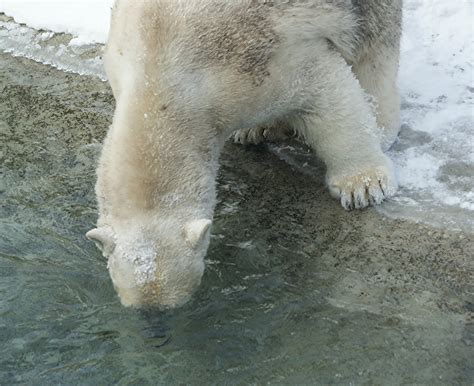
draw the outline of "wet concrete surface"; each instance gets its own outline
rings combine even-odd
[[[191,303],[179,310],[166,313],[150,310],[140,312],[121,308],[112,288],[102,256],[83,236],[96,220],[96,207],[94,195],[95,165],[104,136],[112,117],[114,104],[108,85],[95,78],[68,74],[27,60],[0,53],[0,216],[0,359],[0,383],[76,383],[118,382],[125,384],[181,383],[202,384],[471,384],[474,377],[474,287],[473,274],[474,234],[386,218],[372,209],[346,213],[324,188],[324,167],[313,157],[307,174],[281,160],[267,146],[249,147],[227,144],[221,160],[218,199],[206,274],[201,287]]]

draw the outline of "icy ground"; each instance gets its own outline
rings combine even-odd
[[[405,2],[404,32],[399,82],[402,94],[402,120],[404,124],[399,141],[389,153],[394,161],[401,189],[397,197],[381,209],[389,214],[400,215],[457,228],[473,229],[474,225],[474,46],[474,2],[467,0],[448,1],[444,0],[410,0]]]
[[[402,117],[403,125],[399,140],[389,152],[394,162],[401,187],[396,197],[380,206],[379,210],[390,216],[408,218],[454,229],[473,230],[474,226],[474,29],[474,2],[470,0],[405,0],[404,32],[399,82],[402,94]],[[93,74],[105,79],[100,57],[102,44],[107,36],[111,0],[98,1],[82,0],[41,1],[0,0],[0,11],[13,18],[0,15],[0,49],[66,70],[88,75]],[[283,149],[285,159],[293,164],[295,159],[301,158],[301,149]]]

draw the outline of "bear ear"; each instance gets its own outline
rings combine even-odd
[[[190,221],[184,225],[183,230],[184,236],[186,241],[191,248],[196,249],[199,243],[204,237],[206,233],[210,227],[213,222],[209,219],[199,219]]]
[[[115,248],[115,239],[113,231],[110,227],[100,227],[91,230],[85,234],[87,238],[95,243],[97,247],[101,250],[104,256],[108,256],[112,253]]]

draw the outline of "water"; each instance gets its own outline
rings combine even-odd
[[[95,162],[100,151],[100,144],[113,112],[113,101],[106,85],[91,78],[69,75],[2,54],[0,121],[2,178],[0,182],[1,205],[0,242],[0,383],[82,384],[233,383],[327,384],[404,383],[470,383],[474,375],[472,364],[472,267],[473,243],[470,213],[457,204],[434,206],[423,190],[407,189],[380,209],[388,213],[433,222],[433,215],[441,215],[441,225],[467,230],[467,234],[385,219],[372,210],[345,214],[328,195],[323,186],[324,167],[299,143],[246,149],[229,145],[223,157],[219,186],[219,202],[203,285],[191,303],[176,312],[136,311],[122,308],[112,288],[104,260],[83,235],[97,219],[93,190]],[[3,16],[0,21],[1,49],[70,71],[105,78],[100,60],[101,46],[69,46],[70,36],[32,30]],[[391,156],[402,160],[412,144],[422,150],[440,149],[435,158],[451,153],[453,148],[406,124]],[[469,193],[469,164],[445,163],[438,178],[443,185]],[[416,110],[405,100],[404,112]]]
[[[217,210],[203,284],[191,302],[179,310],[163,312],[151,309],[139,311],[122,308],[113,290],[103,257],[83,235],[97,220],[94,194],[95,166],[101,142],[112,117],[113,101],[107,85],[96,78],[76,76],[6,54],[0,54],[0,139],[1,147],[0,268],[0,384],[19,384],[321,384],[470,384],[474,377],[472,299],[474,240],[472,233],[448,231],[385,218],[373,210],[347,213],[328,195],[323,184],[324,168],[302,148],[292,166],[273,146],[245,148],[229,144],[222,157]]]

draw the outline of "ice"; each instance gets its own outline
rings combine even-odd
[[[16,22],[28,25],[30,27],[39,30],[49,30],[51,31],[72,34],[74,37],[70,43],[74,45],[85,45],[105,42],[108,34],[110,13],[114,0],[4,0],[0,0],[0,11],[10,16],[15,18]]]
[[[94,44],[80,45],[73,44],[74,36],[66,33],[56,34],[50,31],[43,31],[34,29],[27,26],[16,23],[13,19],[0,15],[0,49],[4,52],[10,53],[15,56],[25,57],[32,60],[52,66],[65,71],[77,73],[81,75],[94,75],[106,81],[106,77],[101,57],[103,49],[103,45]]]

